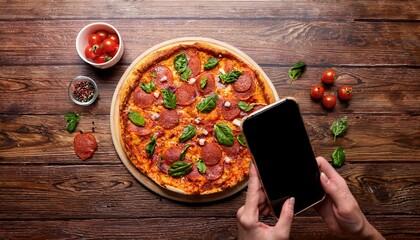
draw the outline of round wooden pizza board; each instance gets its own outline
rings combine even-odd
[[[161,187],[152,180],[140,172],[127,157],[123,148],[119,123],[120,91],[127,77],[140,61],[148,55],[166,46],[181,43],[186,43],[203,42],[217,45],[228,50],[236,55],[259,71],[264,78],[268,80],[268,84],[274,94],[275,100],[278,101],[279,99],[276,89],[268,77],[255,61],[254,61],[247,55],[235,47],[223,42],[209,38],[197,37],[187,37],[185,38],[178,38],[166,41],[156,45],[147,50],[137,57],[127,69],[121,78],[114,92],[111,105],[110,114],[110,125],[112,138],[114,146],[122,162],[128,170],[139,182],[152,191],[164,197],[174,200],[185,202],[208,202],[220,200],[228,197],[240,191],[246,186],[248,181],[246,179],[238,184],[236,186],[218,193],[202,195],[188,195]]]

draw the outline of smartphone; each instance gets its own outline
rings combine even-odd
[[[241,128],[259,176],[262,187],[271,206],[272,211],[277,219],[280,215],[283,203],[290,197],[295,197],[295,205],[294,209],[295,215],[309,208],[319,202],[326,196],[320,182],[320,173],[309,137],[306,130],[300,111],[298,103],[294,98],[285,98],[258,110],[243,118],[241,122]]]

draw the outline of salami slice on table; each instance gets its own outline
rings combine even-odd
[[[75,136],[74,141],[74,149],[78,157],[83,160],[90,158],[97,149],[97,144],[96,139],[92,134],[88,133],[79,133]]]

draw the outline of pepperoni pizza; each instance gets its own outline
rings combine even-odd
[[[118,121],[122,146],[127,157],[141,173],[163,188],[186,195],[203,195],[221,192],[231,188],[247,180],[251,158],[239,126],[242,117],[276,100],[276,95],[270,81],[262,71],[228,47],[206,41],[185,41],[166,45],[142,57],[125,75],[123,84],[119,90],[119,114]]]

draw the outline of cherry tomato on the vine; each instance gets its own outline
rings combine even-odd
[[[338,97],[342,100],[349,100],[351,98],[352,94],[352,87],[350,86],[341,86],[340,88],[339,86],[338,93]]]
[[[324,71],[322,75],[321,80],[324,84],[333,84],[335,80],[336,76],[336,71],[333,69],[328,69]]]
[[[97,45],[101,44],[102,41],[101,40],[100,36],[96,34],[90,34],[88,37],[88,41],[89,45]]]
[[[317,85],[311,88],[310,94],[313,99],[321,99],[324,95],[324,91],[325,93],[324,87]]]
[[[322,99],[322,104],[325,108],[330,109],[334,108],[336,104],[336,97],[334,95],[330,94],[326,94]]]
[[[98,56],[94,53],[93,48],[92,46],[87,46],[85,50],[85,56],[88,58],[93,60],[94,59]]]

